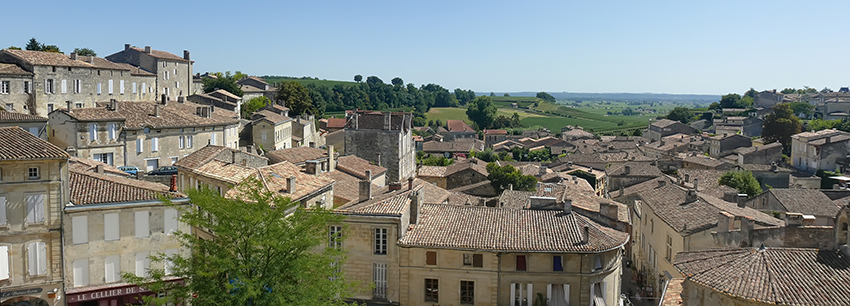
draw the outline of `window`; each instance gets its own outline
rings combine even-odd
[[[533,285],[530,283],[525,284],[515,283],[511,283],[510,296],[511,294],[510,306],[531,306],[533,302],[533,297],[532,293]]]
[[[172,157],[171,156],[171,161],[170,165],[172,165],[172,166],[178,161],[178,157],[176,156]],[[220,187],[219,188],[220,190]],[[223,194],[222,195],[223,197]]]
[[[654,220],[650,220],[651,233],[654,233]]]
[[[387,228],[375,228],[374,251],[375,254],[383,255],[387,255]]]
[[[111,140],[116,140],[117,138],[117,125],[114,123],[108,123],[107,125],[108,135],[108,139]]]
[[[0,245],[0,280],[6,280],[10,278],[10,266],[9,245]]]
[[[93,159],[109,165],[113,165],[113,153],[100,153],[96,154],[93,154]]]
[[[98,95],[102,94],[102,83],[97,83],[97,93]]]
[[[563,271],[563,269],[562,256],[553,256],[553,271]]]
[[[45,87],[44,85],[45,93],[48,94],[53,94],[54,92],[54,80],[52,79],[45,79]]]
[[[175,88],[179,88],[178,89],[180,88],[180,83],[179,82],[175,82]]]
[[[146,87],[147,89],[146,82],[143,82],[141,86],[141,92],[144,93],[145,93]]]
[[[119,221],[119,213],[110,213],[108,214],[104,214],[104,240],[109,241],[120,240],[119,230],[120,232]]]
[[[63,94],[67,93],[67,80],[63,79],[60,83],[61,84],[60,89],[61,87],[61,93]]]
[[[516,258],[516,270],[519,271],[526,271],[527,268],[526,263],[526,256],[524,255],[517,255]]]
[[[23,92],[24,94],[28,94],[32,93],[32,86],[30,82],[31,81],[23,81]]]
[[[125,87],[124,80],[119,80],[119,92],[122,96],[123,95],[125,91]]]
[[[178,137],[178,147],[179,149],[183,149],[185,145],[185,136],[182,136],[182,135]]]
[[[0,225],[4,225],[8,224],[7,217],[6,208],[7,210],[6,203],[6,197],[4,196],[0,196]]]
[[[14,104],[12,103],[6,103],[5,110],[10,111],[14,111]]]
[[[73,277],[74,287],[78,287],[87,286],[89,283],[89,262],[88,257],[84,259],[77,259],[73,261]]]
[[[169,208],[164,210],[164,231],[166,235],[170,235],[178,231],[178,214],[176,209]]]
[[[54,105],[52,104],[47,104],[47,109],[48,113],[52,112],[54,109]]]
[[[437,265],[437,253],[434,251],[430,251],[426,252],[426,265]]]
[[[178,249],[166,249],[164,253],[165,253],[166,258],[164,262],[164,271],[166,275],[170,275],[173,274],[174,270],[174,264],[172,260],[170,259],[177,255],[178,251]]]
[[[167,80],[169,79],[169,71],[164,71],[164,79]]]
[[[151,151],[154,152],[159,151],[158,137],[153,137],[151,140]]]
[[[591,295],[592,303],[596,305],[607,305],[605,302],[604,298],[605,288],[605,283],[599,282],[601,283],[596,283],[591,286]]]
[[[193,146],[193,135],[187,135],[186,138],[186,148],[192,148]]]
[[[11,81],[4,81],[0,82],[0,94],[9,94],[10,82]]]
[[[460,281],[460,304],[474,304],[474,281]]]
[[[41,276],[47,274],[47,265],[46,242],[32,242],[27,244],[27,262],[28,272],[30,276]]]
[[[120,273],[120,255],[112,255],[110,256],[106,256],[104,262],[104,269],[105,275],[104,279],[106,283],[110,283],[117,282],[121,280]]]
[[[569,300],[570,284],[548,284],[547,291],[547,298],[549,302],[549,305],[569,305]]]
[[[463,253],[463,265],[466,266],[471,266],[472,264],[472,254],[465,253],[464,255]]]
[[[88,127],[89,137],[90,141],[97,141],[97,126],[99,126],[95,123],[91,124],[89,124]]]
[[[111,79],[109,80],[108,81],[108,94],[112,95],[113,93],[113,80]]]
[[[267,142],[267,133],[266,131],[262,131],[261,134],[261,141],[265,142],[266,140]]]
[[[217,145],[216,136],[218,136],[214,133],[212,133],[211,136],[210,144],[213,145]]]
[[[373,298],[378,299],[387,299],[387,263],[373,263],[373,279],[375,286],[373,290]]]
[[[135,272],[136,276],[143,277],[147,276],[150,268],[150,261],[148,257],[148,253],[146,252],[135,253]]]
[[[429,279],[425,278],[425,302],[438,302],[438,286],[439,280],[435,279]]]
[[[341,248],[341,238],[342,232],[341,234],[342,228],[339,226],[330,226],[329,228],[329,232],[328,245],[330,248],[339,249]]]
[[[44,223],[44,211],[45,209],[44,194],[27,194],[25,199],[27,206],[27,223]]]
[[[595,255],[594,261],[595,259],[594,271],[603,269],[602,258],[602,256],[600,255]]]
[[[76,103],[75,106],[75,108],[83,108],[83,105],[85,104],[81,103]]]
[[[136,82],[132,82],[132,93],[135,94],[137,93],[137,84]]]
[[[72,224],[72,244],[83,244],[88,242],[88,227],[87,216],[83,215],[84,216],[74,216],[71,218]]]
[[[669,235],[667,235],[666,238],[666,246],[667,246],[666,250],[666,254],[665,259],[669,262],[673,261],[672,260],[672,237]]]
[[[74,92],[77,93],[81,93],[82,91],[82,89],[81,80],[78,79],[74,81],[74,88],[75,88]]]
[[[144,144],[144,140],[142,139],[136,139],[136,153],[140,153],[144,152],[144,147],[143,149]]]
[[[135,237],[137,238],[150,237],[149,223],[149,219],[150,213],[147,211],[138,211],[134,213],[135,221]]]

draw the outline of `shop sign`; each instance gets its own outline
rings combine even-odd
[[[30,288],[32,289],[28,289],[9,291],[5,291],[0,294],[0,298],[4,298],[16,296],[28,295],[32,295],[37,294],[42,292],[44,290],[41,288]]]
[[[126,295],[137,294],[139,293],[150,292],[146,289],[141,287],[135,286],[130,287],[109,289],[91,292],[82,293],[78,294],[68,295],[68,302],[78,302],[108,298]]]

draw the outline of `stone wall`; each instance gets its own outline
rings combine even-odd
[[[387,168],[387,178],[388,182],[397,182],[413,176],[415,172],[415,154],[410,129],[406,132],[386,130],[363,130],[345,129],[345,155],[355,155],[368,161],[378,164],[380,157],[380,166]]]

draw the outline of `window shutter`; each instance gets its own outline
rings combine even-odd
[[[6,209],[6,197],[4,196],[0,196],[0,224],[7,224]]]
[[[108,94],[113,94],[113,80],[109,79],[111,80],[108,80]]]
[[[136,151],[137,153],[141,153],[144,151],[143,147],[144,141],[143,143],[143,139],[137,139],[136,142]]]
[[[170,259],[174,256],[178,254],[178,249],[166,249],[165,252],[166,259],[164,263],[165,275],[169,275],[173,274],[174,264],[172,260]]]
[[[27,244],[27,259],[28,275],[33,276],[38,275],[38,246],[36,241],[31,243]]]
[[[38,265],[37,263],[38,270],[37,268],[38,275],[47,275],[47,270],[46,247],[46,242],[36,242],[37,255],[37,259]]]
[[[135,237],[139,238],[148,237],[150,236],[149,225],[149,211],[138,211],[134,213],[135,217]]]
[[[519,271],[525,271],[526,269],[526,256],[524,255],[517,255],[516,258],[516,270]]]
[[[513,306],[519,306],[517,305],[516,304],[516,290],[517,288],[516,283],[511,283],[510,290],[510,305]]]
[[[110,140],[115,140],[116,138],[116,124],[114,123],[108,123],[108,136]]]
[[[158,143],[158,139],[157,137],[153,137],[151,143],[152,143],[151,147],[151,151],[153,152],[158,151],[159,148]]]
[[[132,82],[132,93],[135,94],[137,93],[137,84],[136,82]]]
[[[119,229],[119,213],[111,213],[109,214],[104,214],[104,240],[108,241],[115,240],[120,240]]]
[[[44,86],[43,85],[44,89],[44,92],[45,94],[49,94],[50,92],[49,88],[48,79],[44,79],[44,84],[43,82]]]
[[[67,80],[63,79],[62,81],[61,79],[61,93],[67,93]]]
[[[436,252],[426,252],[426,264],[429,265],[436,265],[437,263],[437,261]]]
[[[76,216],[72,217],[72,232],[73,244],[80,244],[88,242],[88,229],[87,216]]]
[[[473,267],[482,267],[483,265],[483,255],[481,254],[473,254]]]
[[[165,209],[164,214],[164,230],[167,235],[170,235],[178,230],[178,218],[177,209]]]
[[[108,283],[116,282],[120,280],[120,256],[118,255],[105,256],[105,282]]]
[[[532,303],[533,299],[533,285],[532,283],[528,283],[526,292],[528,304],[530,305]]]
[[[3,244],[0,248],[0,280],[10,279],[9,255],[9,246]]]
[[[35,223],[44,222],[44,194],[35,194],[33,195],[26,195],[27,211],[27,223]]]
[[[212,145],[216,145],[217,143],[216,139],[216,135],[217,134],[213,133],[211,135],[211,143]]]
[[[147,252],[142,252],[140,253],[136,253],[135,260],[135,274],[140,277],[145,277],[149,268],[149,261]]]
[[[569,305],[569,300],[570,284],[564,284],[563,286],[564,294],[564,298],[566,302],[567,300],[567,305]]]
[[[88,259],[78,259],[73,261],[73,273],[74,273],[73,277],[74,287],[78,287],[85,286],[89,284],[89,263]]]
[[[119,80],[119,93],[123,95],[125,91],[124,80]]]

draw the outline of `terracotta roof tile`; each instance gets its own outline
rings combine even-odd
[[[282,196],[291,198],[294,202],[303,198],[328,187],[334,185],[334,180],[330,178],[326,177],[309,174],[302,172],[300,167],[288,162],[282,162],[254,169],[251,169],[249,177],[253,177],[261,181],[264,188],[268,191]],[[235,198],[242,196],[242,190],[238,188],[234,188],[229,190],[226,196]],[[295,192],[290,194],[287,179],[294,176],[295,178]],[[329,202],[333,199],[327,199]]]
[[[494,129],[487,130],[489,129],[486,129],[482,132],[484,132],[484,135],[507,135],[507,131],[506,130],[498,129],[492,130]]]
[[[366,170],[371,170],[371,175],[374,177],[386,172],[386,168],[373,164],[366,160],[354,155],[348,155],[346,156],[338,157],[336,163],[336,167],[338,170],[346,172],[358,178],[362,179],[366,179]]]
[[[70,179],[71,203],[76,206],[81,205],[102,204],[124,202],[150,201],[157,200],[162,196],[173,198],[182,198],[186,195],[174,192],[169,192],[169,187],[161,184],[88,172],[85,173],[73,171],[70,174]]]
[[[0,110],[0,122],[47,122],[49,118],[42,117],[40,116],[21,113],[12,112],[4,111]]]
[[[271,111],[264,109],[253,113],[251,118],[254,118],[254,122],[262,121],[263,120],[271,122],[273,124],[277,124],[292,120],[292,118],[282,115],[276,112]]]
[[[373,189],[373,199],[361,202],[349,203],[334,210],[344,214],[356,214],[394,216],[399,217],[409,209],[411,191],[406,188],[393,191],[389,191],[384,187],[385,192],[375,192]],[[423,185],[428,183],[421,180],[414,181],[413,191],[418,191],[422,189]]]
[[[328,118],[327,121],[327,128],[331,128],[338,129],[344,128],[346,124],[347,123],[345,118]]]
[[[566,214],[562,211],[550,210],[522,210],[474,206],[466,206],[435,204],[424,204],[421,208],[419,220],[398,243],[402,245],[411,246],[501,251],[590,253],[608,251],[619,247],[628,241],[630,235],[600,225],[576,213]],[[587,243],[583,243],[583,229],[586,225],[589,229],[589,238]]]
[[[16,64],[10,63],[0,63],[0,75],[21,75],[30,76],[34,75],[32,73],[25,70]]]
[[[0,156],[0,160],[32,160],[55,159],[70,159],[69,154],[52,144],[33,135],[17,126],[12,127],[0,127]]]
[[[819,216],[825,216],[834,217],[839,211],[841,206],[836,205],[829,197],[819,190],[815,189],[786,189],[774,188],[766,191],[773,195],[784,208],[786,212],[798,213]]]
[[[322,149],[307,147],[296,147],[294,148],[290,148],[271,151],[267,152],[265,155],[269,160],[273,164],[279,163],[285,161],[295,164],[300,164],[310,160],[315,160],[327,158],[327,151]]]
[[[113,111],[107,108],[107,103],[98,103],[98,107],[72,109],[69,113],[65,108],[59,110],[80,121],[109,121],[124,120],[124,129],[142,129],[146,127],[154,128],[206,126],[238,124],[239,118],[232,112],[220,110],[211,112],[210,119],[197,115],[196,107],[208,107],[204,105],[187,102],[183,103],[171,102],[166,105],[162,105],[155,102],[116,102],[119,108]],[[157,104],[160,108],[160,117],[154,116]]]
[[[184,58],[168,52],[157,50],[155,50],[151,49],[151,52],[147,54],[155,58],[162,59],[178,61],[183,62],[189,62],[189,60],[184,59]],[[132,47],[130,48],[139,52],[144,53],[145,49],[136,47]]]
[[[344,199],[346,203],[350,201],[355,201],[359,199],[359,184],[362,179],[342,171],[332,171],[321,173],[320,176],[333,180],[335,181],[334,188],[334,197]],[[374,190],[378,188],[378,186],[373,184],[372,188]]]
[[[468,124],[461,120],[448,120],[446,121],[447,129],[449,132],[475,132],[475,130],[471,128]]]
[[[71,157],[69,161],[69,167],[70,171],[74,171],[83,173],[88,172],[96,172],[97,166],[103,166],[103,171],[112,175],[116,175],[124,177],[128,177],[131,175],[127,173],[114,166],[112,166],[102,162],[89,159],[83,159],[75,157]]]
[[[423,177],[445,177],[446,173],[447,167],[443,166],[421,166],[418,171],[418,176]]]

